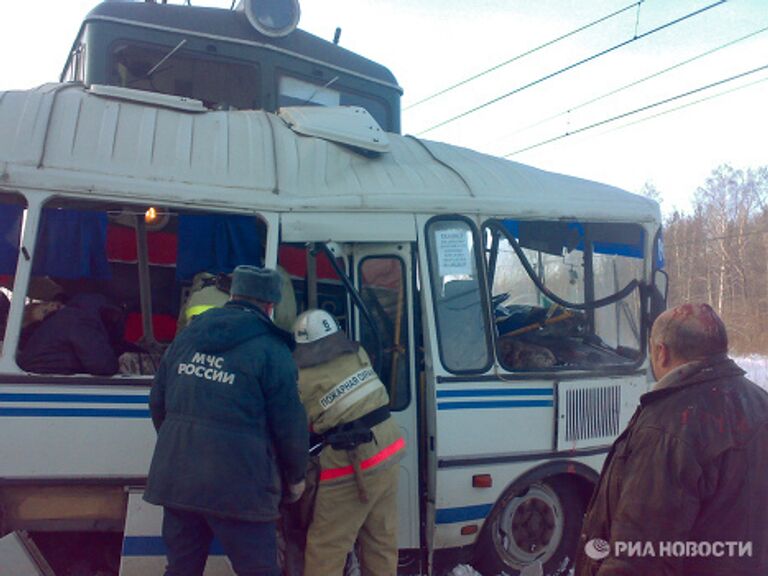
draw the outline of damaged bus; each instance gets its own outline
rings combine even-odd
[[[223,274],[242,263],[279,267],[289,278],[293,294],[288,319],[310,306],[326,309],[367,349],[389,391],[392,409],[409,446],[401,466],[399,513],[400,575],[443,574],[460,562],[470,562],[484,574],[514,573],[539,560],[548,574],[566,574],[577,547],[581,518],[609,445],[626,424],[652,379],[645,347],[652,319],[664,305],[659,207],[655,202],[603,184],[544,171],[455,146],[399,135],[400,89],[388,69],[295,28],[297,4],[252,1],[230,10],[147,2],[104,2],[86,17],[60,81],[31,90],[0,93],[0,289],[5,300],[0,357],[0,532],[28,531],[45,556],[52,540],[98,534],[107,571],[132,576],[162,571],[161,511],[141,500],[155,437],[146,402],[157,360],[179,330],[179,316],[199,274]],[[86,293],[108,297],[121,314],[109,338],[118,363],[109,372],[91,370],[84,360],[75,370],[30,363],[32,342],[49,321]],[[215,546],[206,574],[229,574],[222,552]],[[284,10],[274,18],[259,17],[271,5]]]

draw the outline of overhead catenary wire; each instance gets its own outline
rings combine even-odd
[[[645,122],[658,117],[671,113],[717,98],[748,88],[760,83],[768,81],[768,76],[743,85],[736,87],[680,105],[637,120],[632,121],[605,132],[610,132],[622,129]]]
[[[706,90],[768,69],[768,64],[717,81],[653,103],[588,125],[565,133],[560,135],[514,151],[504,155],[504,157],[509,157],[565,138],[621,119],[653,108]]]
[[[725,3],[728,0],[718,0],[718,1],[663,24],[644,33],[631,38],[587,57],[508,92],[436,124],[418,133],[416,136],[420,136],[471,114],[516,94],[573,69],[641,39],[647,37]]]
[[[725,43],[649,75],[614,89],[555,114],[523,127],[513,132],[507,134],[506,136],[512,136],[526,131],[590,105],[647,81],[656,78],[676,69],[696,61],[762,33],[768,31],[768,26]]]
[[[403,108],[403,112],[420,105],[490,73],[514,62],[522,59],[550,46],[617,16],[635,7],[639,7],[645,0],[640,0],[632,4],[611,13],[537,46],[489,68],[447,87]]]

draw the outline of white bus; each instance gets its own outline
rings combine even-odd
[[[660,214],[655,202],[606,185],[544,171],[458,147],[399,135],[399,92],[393,77],[327,42],[327,63],[301,53],[297,30],[276,38],[255,31],[245,39],[248,13],[149,3],[104,3],[87,18],[61,81],[32,90],[0,93],[0,287],[9,300],[0,360],[0,533],[28,530],[45,554],[69,538],[94,538],[112,570],[122,576],[159,573],[164,563],[159,510],[140,500],[155,439],[147,404],[155,360],[176,334],[176,320],[195,274],[226,272],[242,262],[282,267],[291,277],[297,308],[325,307],[369,350],[390,393],[392,411],[403,430],[409,449],[401,467],[399,514],[400,575],[443,574],[459,562],[469,562],[484,574],[513,573],[538,560],[549,575],[566,573],[578,545],[581,519],[608,447],[626,423],[652,379],[646,353],[649,325],[665,299],[653,282],[661,265]],[[122,305],[126,317],[119,350],[129,358],[115,375],[26,371],[20,364],[28,341],[43,325],[34,313],[48,303],[95,291]],[[238,66],[255,68],[256,104],[233,105],[223,87],[237,47]],[[287,81],[290,59],[339,78]],[[229,573],[220,548],[214,547],[207,574]],[[144,75],[161,60],[159,77],[146,76],[136,86],[124,81],[127,74]],[[239,36],[225,37],[227,18],[238,23]],[[221,73],[215,87],[193,85],[198,70],[204,83]],[[133,70],[109,78],[110,62]],[[280,102],[281,91],[309,94]],[[311,87],[317,85],[327,101],[318,101]],[[165,85],[192,90],[179,95]]]

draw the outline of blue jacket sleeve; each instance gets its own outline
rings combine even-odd
[[[165,418],[165,394],[167,367],[166,355],[164,355],[161,361],[156,374],[154,378],[149,397],[149,404],[150,412],[153,424],[158,433]]]
[[[305,477],[308,458],[309,439],[306,413],[298,396],[297,370],[292,356],[286,346],[280,345],[270,350],[263,367],[261,381],[265,401],[267,418],[272,441],[276,451],[283,478],[289,483],[296,483]]]

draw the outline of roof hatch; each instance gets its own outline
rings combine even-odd
[[[307,106],[281,108],[278,114],[294,132],[308,136],[312,136],[371,152],[380,153],[389,151],[389,139],[374,118],[364,108],[353,106],[329,107]]]

